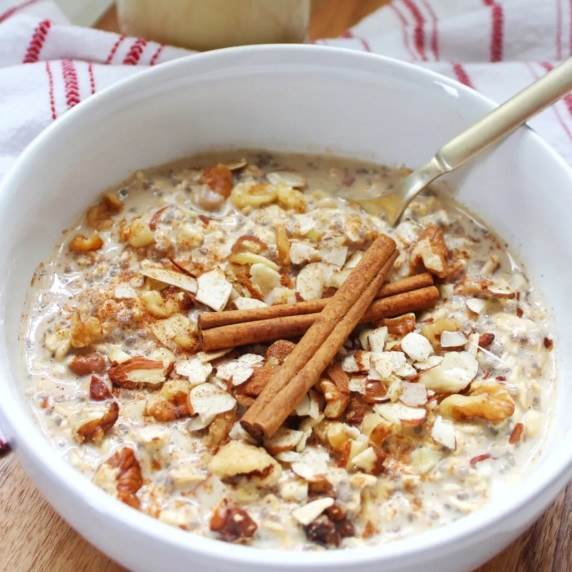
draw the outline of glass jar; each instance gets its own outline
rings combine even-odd
[[[310,0],[117,0],[120,27],[123,34],[140,37],[167,44],[199,50],[206,50],[248,44],[273,43],[293,43],[305,41],[308,26],[310,11]]]

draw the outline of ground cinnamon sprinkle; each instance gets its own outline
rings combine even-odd
[[[374,165],[320,157],[247,153],[201,157],[134,176],[100,198],[37,271],[27,303],[22,339],[24,392],[42,429],[72,465],[110,495],[165,523],[195,534],[256,547],[297,550],[333,549],[375,545],[446,524],[490,502],[495,480],[517,481],[543,436],[554,358],[542,306],[524,272],[502,243],[483,238],[483,226],[453,203],[430,190],[415,200],[396,229],[336,195],[383,189],[404,172]],[[70,240],[80,235],[88,237],[70,249]]]

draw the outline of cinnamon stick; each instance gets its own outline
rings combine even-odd
[[[378,237],[340,288],[328,302],[315,321],[280,368],[276,376],[272,378],[241,420],[243,427],[256,438],[268,437],[272,436],[307,392],[301,390],[307,385],[309,377],[314,378],[313,384],[329,363],[368,308],[383,283],[397,256],[395,242],[389,237],[383,235]],[[290,382],[296,382],[292,391],[286,394],[289,400],[285,402],[278,397],[280,393]],[[312,363],[311,372],[304,368],[308,363]]]
[[[199,315],[198,321],[199,327],[202,331],[227,325],[244,323],[290,316],[296,316],[319,313],[326,305],[329,298],[306,301],[291,304],[282,304],[259,308],[254,308],[246,310],[235,310],[216,312],[205,312]],[[376,298],[384,298],[434,285],[432,274],[423,273],[401,279],[391,283],[384,284],[376,294]]]
[[[292,315],[226,325],[201,331],[202,346],[204,351],[209,351],[275,340],[282,338],[290,338],[302,336],[318,318],[319,313]],[[385,318],[397,316],[410,312],[416,312],[434,307],[439,298],[439,291],[434,285],[380,299],[373,302],[358,323],[365,323],[372,322]]]

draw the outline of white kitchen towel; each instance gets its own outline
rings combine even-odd
[[[463,82],[499,102],[506,99],[549,70],[572,52],[572,0],[394,0],[365,19],[338,39],[318,40],[316,44],[339,46],[391,56],[427,67]],[[22,151],[40,131],[76,104],[109,85],[142,69],[190,53],[183,50],[140,39],[70,25],[52,0],[0,0],[0,181]],[[565,159],[572,163],[572,96],[569,96],[530,122],[557,150]]]
[[[507,99],[572,54],[572,0],[395,0],[368,17],[337,39],[315,41],[319,44],[337,46],[387,55],[429,68],[456,79],[499,102]],[[47,126],[71,108],[100,90],[143,69],[191,53],[145,40],[70,25],[52,0],[0,0],[0,182],[25,147]],[[544,136],[568,162],[572,164],[572,96],[569,95],[531,121],[531,126]]]

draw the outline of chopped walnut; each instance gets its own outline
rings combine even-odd
[[[92,376],[90,383],[90,399],[97,401],[101,401],[112,398],[112,394],[110,389],[106,382],[105,382],[96,376]]]
[[[126,504],[134,508],[139,509],[140,505],[140,501],[137,494],[143,483],[140,466],[132,449],[128,447],[123,447],[99,467],[94,477],[94,483],[113,495]]]
[[[97,232],[93,232],[91,236],[87,237],[81,234],[76,235],[69,243],[69,249],[73,252],[83,253],[95,251],[100,249],[104,244],[102,239]]]
[[[80,313],[76,310],[72,315],[70,328],[71,346],[75,348],[82,348],[87,347],[100,339],[103,335],[103,330],[102,325],[98,319],[94,317],[89,317],[84,320],[81,319]]]
[[[106,432],[110,430],[118,419],[119,411],[119,407],[116,401],[110,403],[106,412],[100,417],[99,416],[94,419],[90,419],[77,428],[76,433],[78,441],[82,443],[89,442],[99,443]],[[88,416],[91,416],[88,411]]]
[[[501,384],[486,384],[482,383],[477,385],[475,381],[469,396],[456,394],[445,398],[441,403],[439,409],[442,415],[458,420],[462,420],[467,418],[476,417],[495,422],[502,421],[512,416],[515,409],[515,405],[514,401],[506,389]]]
[[[256,523],[244,509],[225,498],[214,511],[210,520],[210,529],[219,533],[220,539],[229,542],[243,542],[252,538],[255,534],[258,528]]]
[[[443,231],[439,226],[429,226],[420,234],[418,240],[411,250],[410,257],[410,262],[413,268],[422,266],[427,270],[440,278],[446,278],[448,271],[448,264],[449,252],[445,243]]]
[[[121,201],[117,195],[113,193],[105,193],[98,204],[93,206],[87,211],[86,220],[88,226],[96,230],[109,230],[113,225],[112,216],[121,212],[123,206]]]

